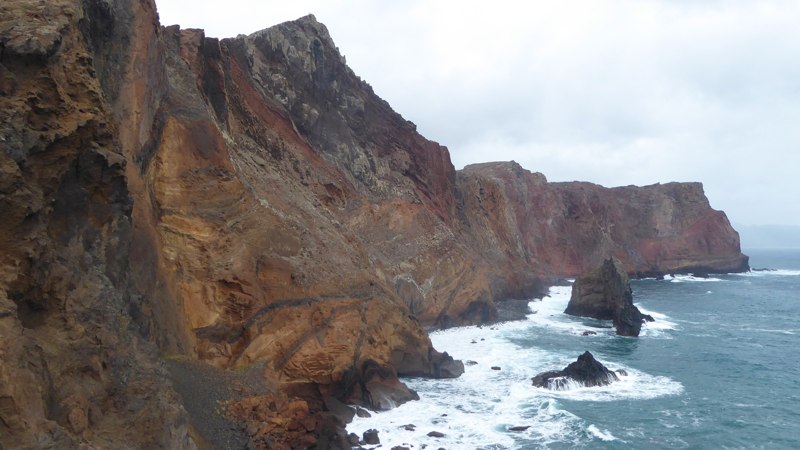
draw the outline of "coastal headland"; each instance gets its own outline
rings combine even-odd
[[[402,382],[403,376],[454,377],[464,370],[459,361],[434,349],[424,329],[497,321],[499,301],[539,297],[558,279],[580,275],[614,256],[631,276],[748,271],[737,234],[723,212],[712,209],[700,183],[675,183],[608,188],[584,182],[555,183],[510,161],[475,164],[456,171],[445,147],[418,134],[415,125],[399,115],[348,67],[325,27],[311,15],[246,36],[219,40],[199,30],[160,25],[153,0],[9,0],[0,5],[0,378],[0,443],[9,448],[55,447],[214,448],[229,442],[249,442],[253,447],[346,446],[343,428],[349,403],[380,410],[415,398]]]

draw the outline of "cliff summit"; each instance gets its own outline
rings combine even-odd
[[[326,29],[312,15],[231,40],[206,37],[202,30],[160,26],[153,0],[8,0],[0,4],[0,395],[0,443],[8,448],[63,447],[193,448],[214,442],[202,399],[178,395],[196,384],[221,387],[208,397],[227,401],[229,418],[247,424],[239,437],[256,449],[286,445],[287,436],[306,445],[346,446],[337,402],[378,408],[413,398],[400,376],[454,377],[464,371],[460,362],[434,349],[423,327],[495,321],[497,300],[538,296],[556,278],[580,274],[613,254],[628,273],[747,270],[747,260],[724,213],[711,209],[700,185],[679,183],[610,189],[586,183],[554,183],[513,163],[490,163],[455,171],[447,148],[425,138],[348,68]],[[228,380],[245,383],[233,391]]]

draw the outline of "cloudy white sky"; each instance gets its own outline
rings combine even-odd
[[[530,170],[542,172],[552,181],[584,180],[610,186],[676,181],[702,181],[713,207],[725,210],[734,225],[800,224],[800,1],[627,0],[545,1],[385,0],[156,0],[163,25],[204,28],[208,36],[225,37],[246,34],[311,13],[326,25],[349,65],[424,135],[449,147],[456,169],[475,162],[513,159]]]

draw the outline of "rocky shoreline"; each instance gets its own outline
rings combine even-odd
[[[522,300],[542,295],[555,279],[578,276],[614,255],[628,273],[746,271],[748,261],[724,212],[712,209],[699,182],[608,188],[588,183],[555,183],[512,162],[479,163],[455,171],[447,148],[422,136],[348,67],[325,26],[311,15],[245,36],[219,40],[199,30],[160,25],[154,0],[7,0],[0,4],[0,292],[0,444],[10,448],[80,446],[190,449],[203,445],[191,420],[210,405],[192,401],[193,375],[216,386],[213,398],[228,396],[226,374],[257,370],[269,389],[229,399],[253,446],[292,446],[279,436],[293,435],[304,445],[331,446],[345,438],[330,409],[336,401],[380,409],[414,398],[402,376],[457,377],[459,364],[433,347],[424,327],[446,327],[519,318]],[[193,362],[182,367],[162,360],[166,354]]]

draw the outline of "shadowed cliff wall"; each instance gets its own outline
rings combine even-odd
[[[309,16],[236,39],[209,39],[202,31],[160,26],[153,1],[60,0],[49,2],[14,0],[0,5],[0,147],[0,345],[3,363],[0,372],[0,438],[10,446],[73,446],[77,444],[190,447],[185,415],[156,355],[177,353],[224,368],[263,367],[263,375],[281,389],[307,384],[319,395],[369,403],[376,380],[393,385],[396,375],[447,376],[452,361],[435,351],[421,326],[483,322],[496,318],[495,300],[536,296],[555,278],[576,275],[614,255],[632,272],[731,271],[747,269],[736,234],[723,213],[711,209],[698,183],[608,189],[586,183],[553,183],[512,163],[487,163],[455,171],[446,148],[423,137],[349,69],[324,26]]]

